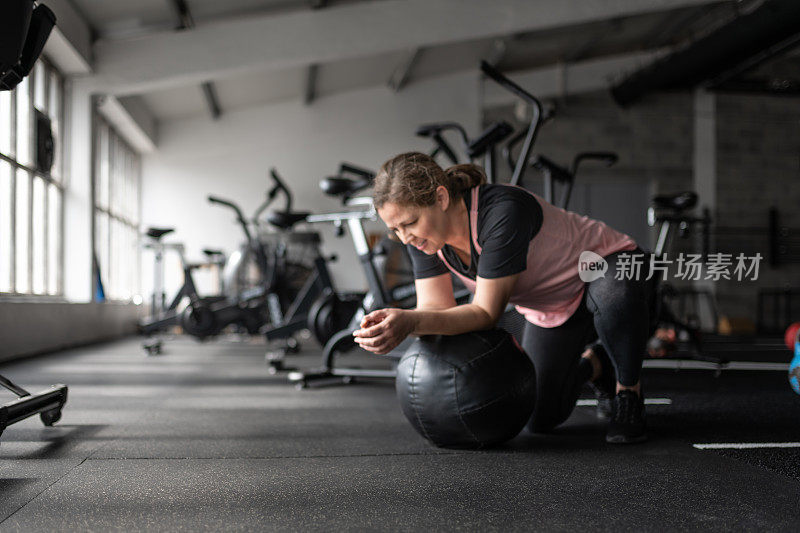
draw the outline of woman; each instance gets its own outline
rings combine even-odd
[[[527,320],[522,343],[537,371],[537,399],[529,429],[546,432],[569,417],[584,383],[590,381],[608,400],[599,404],[611,417],[607,437],[608,442],[630,443],[646,440],[645,415],[639,376],[648,333],[650,291],[644,278],[616,280],[615,275],[637,250],[635,241],[597,221],[557,208],[519,187],[485,184],[485,173],[476,165],[458,165],[444,170],[428,155],[416,152],[400,154],[385,162],[375,179],[374,204],[381,218],[409,249],[414,268],[418,307],[414,310],[382,309],[368,314],[353,334],[360,347],[380,355],[392,350],[409,335],[439,334],[454,335],[493,327],[510,301]],[[579,256],[589,250],[604,258],[609,267],[604,277],[588,282],[581,281],[578,270]],[[475,295],[469,304],[455,305],[450,271],[457,275]]]

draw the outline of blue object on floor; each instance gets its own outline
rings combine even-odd
[[[794,348],[794,356],[789,366],[788,377],[790,385],[796,394],[800,394],[800,340],[795,339]]]

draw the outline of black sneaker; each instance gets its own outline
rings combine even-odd
[[[602,370],[600,377],[596,380],[588,383],[594,394],[597,400],[596,416],[600,419],[607,420],[611,418],[613,407],[613,400],[616,390],[616,378],[613,365],[605,349],[601,343],[598,342],[590,346],[595,355],[599,360],[601,364]]]
[[[614,396],[613,407],[613,415],[609,423],[606,439],[609,443],[622,444],[643,442],[647,439],[646,430],[646,418],[643,398],[632,390],[622,390]]]

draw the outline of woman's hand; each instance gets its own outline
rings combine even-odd
[[[382,355],[388,353],[396,347],[410,334],[414,331],[415,325],[414,311],[390,308],[375,311],[367,315],[362,319],[359,330],[352,332],[356,342],[365,350]]]

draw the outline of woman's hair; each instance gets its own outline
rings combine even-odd
[[[373,204],[377,209],[389,202],[400,205],[426,207],[435,204],[436,191],[439,186],[445,186],[451,198],[456,198],[468,190],[478,185],[486,183],[486,175],[479,166],[471,164],[461,164],[442,169],[431,156],[418,152],[408,152],[394,156],[382,165],[374,180]]]

